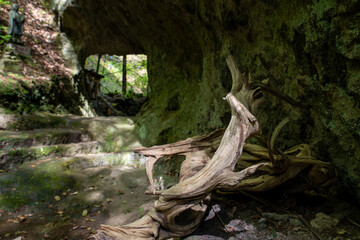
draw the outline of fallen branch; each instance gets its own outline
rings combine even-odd
[[[154,204],[154,208],[142,218],[130,224],[120,227],[102,226],[92,239],[166,239],[172,237],[179,237],[187,235],[194,231],[202,221],[210,199],[211,192],[218,189],[222,191],[265,191],[285,183],[300,176],[307,181],[309,187],[328,183],[335,173],[331,170],[330,164],[314,159],[311,155],[309,146],[303,144],[283,152],[275,148],[275,140],[278,133],[288,120],[284,121],[276,130],[273,137],[269,139],[267,147],[244,143],[248,138],[261,133],[259,124],[254,115],[263,101],[263,96],[260,88],[250,89],[251,77],[247,77],[240,73],[233,57],[229,55],[227,62],[231,72],[233,83],[231,91],[225,98],[232,110],[231,120],[226,130],[220,129],[208,135],[195,137],[175,143],[147,148],[142,148],[135,150],[147,157],[146,170],[153,193],[156,193],[152,173],[154,165],[160,157],[175,155],[182,155],[186,157],[181,166],[179,183],[168,189],[161,192],[160,197]],[[302,186],[303,182],[298,182]],[[235,168],[239,170],[234,172]]]

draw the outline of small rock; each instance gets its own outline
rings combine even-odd
[[[245,231],[249,230],[247,228],[247,223],[243,221],[238,219],[234,219],[233,221],[232,219],[228,225],[226,225],[227,230],[228,229],[232,229],[230,230],[238,232],[241,231]]]
[[[87,192],[85,195],[87,202],[92,202],[97,203],[95,202],[100,202],[104,201],[105,197],[105,196],[104,192],[100,191],[90,191],[92,192]]]
[[[259,221],[259,223],[266,223],[266,218],[261,218]]]
[[[257,227],[257,228],[259,231],[263,231],[263,230],[267,229],[267,224],[265,223],[259,223]]]
[[[308,234],[306,232],[300,231],[298,232],[298,236],[302,237],[300,238],[303,239],[309,239]]]
[[[289,221],[290,224],[296,227],[303,225],[302,224],[302,222],[300,220],[292,218],[290,218]]]
[[[276,221],[287,221],[290,217],[289,215],[285,214],[271,213],[267,212],[263,212],[262,215],[264,217],[269,218]]]
[[[326,229],[331,229],[335,227],[338,223],[339,221],[335,218],[329,216],[324,213],[320,212],[318,214],[317,212],[315,219],[313,219],[310,223],[312,227],[320,231],[322,231]]]

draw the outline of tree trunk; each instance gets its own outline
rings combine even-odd
[[[101,57],[103,55],[99,54],[98,57],[97,65],[96,72],[97,73],[98,73],[100,65]]]
[[[127,58],[125,54],[123,57],[123,69],[122,84],[122,91],[125,96],[126,93],[127,77],[127,67],[126,69],[127,63]]]

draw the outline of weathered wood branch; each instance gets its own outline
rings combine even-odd
[[[205,136],[199,136],[175,143],[147,148],[142,148],[135,150],[147,157],[146,167],[150,183],[155,193],[152,171],[154,165],[158,159],[165,156],[178,155],[187,156],[181,166],[179,183],[168,189],[161,192],[160,197],[154,204],[154,208],[142,218],[130,224],[120,227],[102,226],[92,238],[97,239],[163,239],[187,235],[194,231],[203,219],[210,197],[211,192],[217,189],[224,191],[237,191],[241,190],[256,191],[268,190],[285,183],[289,180],[295,178],[301,174],[308,178],[311,185],[325,184],[334,176],[329,164],[312,158],[309,147],[305,145],[301,145],[283,152],[277,149],[274,145],[276,136],[287,120],[279,126],[269,141],[268,147],[259,146],[245,143],[248,138],[261,132],[259,124],[254,115],[263,101],[262,94],[259,88],[250,90],[251,78],[240,73],[233,57],[229,55],[227,62],[233,78],[233,85],[231,91],[224,99],[229,103],[232,113],[231,121],[225,131],[221,129]],[[287,164],[283,170],[279,171],[278,163],[286,160]],[[235,167],[241,171],[234,172]]]
[[[147,157],[146,167],[146,171],[149,179],[151,189],[153,193],[155,193],[155,189],[153,177],[153,168],[157,160],[165,156],[178,155],[185,155],[187,160],[182,164],[180,174],[180,180],[184,180],[184,177],[188,177],[193,174],[192,170],[198,171],[210,160],[209,155],[212,156],[220,144],[221,138],[224,132],[223,128],[215,131],[208,135],[197,136],[193,138],[189,138],[185,140],[170,144],[167,144],[159,146],[155,146],[148,148],[140,148],[135,150],[136,153],[142,154]]]

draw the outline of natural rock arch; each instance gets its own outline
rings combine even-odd
[[[339,169],[340,195],[351,192],[360,200],[359,179],[360,134],[359,127],[360,112],[359,103],[359,41],[358,32],[353,30],[359,28],[358,1],[327,0],[321,1],[305,1],[222,0],[216,1],[200,0],[168,1],[126,0],[120,1],[106,0],[102,1],[88,0],[55,0],[58,4],[61,29],[68,36],[80,61],[92,54],[127,54],[146,53],[149,58],[149,79],[151,92],[149,104],[143,110],[143,114],[137,122],[140,138],[144,146],[178,141],[194,135],[204,134],[226,126],[230,117],[229,109],[221,99],[231,89],[231,78],[225,62],[220,60],[232,52],[243,72],[251,72],[254,79],[269,79],[269,85],[308,107],[298,112],[302,113],[302,121],[290,122],[290,127],[284,128],[277,140],[284,145],[284,149],[304,142],[308,143],[315,155],[322,160],[331,162]],[[293,107],[286,102],[267,95],[266,106],[259,111],[257,117],[266,133],[276,126]],[[169,107],[173,99],[179,99],[176,109]]]

